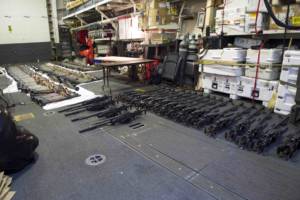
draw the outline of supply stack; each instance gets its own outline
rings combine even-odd
[[[287,115],[291,112],[292,106],[295,105],[295,98],[297,90],[299,86],[297,85],[298,71],[300,63],[300,51],[298,50],[287,50],[284,54],[283,63],[282,70],[281,68],[280,83],[278,89],[278,93],[276,101],[275,108],[274,112],[282,114]]]
[[[241,76],[244,76],[245,72],[245,68],[242,64],[246,61],[246,55],[247,51],[245,49],[237,48],[225,48],[221,49],[208,50],[206,54],[202,59],[203,63],[202,68],[203,66],[203,86],[205,93],[210,93],[211,91],[215,91],[224,93],[229,94],[231,99],[237,99],[237,91]]]
[[[278,85],[278,81],[280,73],[281,60],[282,56],[282,49],[261,49],[259,58],[259,50],[251,49],[247,49],[247,55],[246,60],[247,62],[245,72],[245,76],[241,76],[239,85],[238,86],[237,95],[239,96],[261,101],[263,102],[263,105],[267,106],[270,102],[272,98],[275,99]]]
[[[254,49],[228,48],[222,49],[208,50],[207,54],[202,58],[203,68],[203,87],[205,92],[208,93],[215,91],[229,94],[231,99],[236,99],[243,97],[260,101],[267,107],[271,101],[275,102],[279,81],[282,53],[282,49],[261,49],[260,54],[260,58],[258,58],[259,54],[259,50]]]
[[[237,35],[245,34],[255,32],[255,23],[256,25],[256,31],[261,31],[267,29],[268,25],[268,17],[266,8],[262,0],[261,1],[258,14],[257,21],[256,20],[258,0],[230,0],[224,2],[224,9],[220,9],[216,11],[215,24],[216,33],[220,34],[223,31],[224,34],[232,35],[236,34]]]

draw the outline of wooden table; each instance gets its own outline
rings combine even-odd
[[[109,87],[109,72],[111,68],[126,66],[131,67],[132,71],[131,75],[131,79],[134,80],[135,78],[136,72],[136,68],[138,65],[142,65],[145,66],[145,64],[148,64],[153,62],[154,60],[140,58],[122,57],[112,56],[108,56],[106,57],[98,57],[93,60],[98,61],[100,61],[100,63],[95,65],[98,67],[98,66],[102,68],[103,72],[103,89],[105,86]]]

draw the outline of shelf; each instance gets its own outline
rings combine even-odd
[[[255,37],[268,36],[280,36],[284,34],[284,30],[265,30],[260,34],[256,35],[255,33],[249,33],[239,32],[241,33],[227,34],[225,32],[223,36],[226,37],[243,36],[251,36]],[[290,35],[297,36],[299,38],[300,36],[300,30],[287,30],[287,34]],[[215,33],[211,33],[211,36],[217,36],[219,35]],[[297,35],[298,33],[299,35]]]
[[[117,41],[125,42],[139,41],[138,42],[144,41],[144,38],[133,38],[131,39],[120,39]]]
[[[262,32],[265,34],[284,34],[285,31],[283,30],[266,30]],[[300,32],[300,30],[287,30],[287,34],[299,34]]]
[[[94,39],[95,42],[102,41],[115,41],[116,39],[116,37],[111,37],[113,38],[102,38]]]
[[[76,15],[78,15],[88,11],[92,9],[96,9],[96,7],[106,4],[112,1],[113,0],[104,0],[102,1],[87,7],[81,9],[75,12],[65,16],[61,19],[65,20],[71,18],[76,17]]]

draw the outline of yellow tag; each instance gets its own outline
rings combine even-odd
[[[23,114],[14,116],[14,121],[18,122],[31,119],[35,118],[34,114],[32,113],[25,113],[27,114]]]
[[[11,34],[12,32],[12,26],[10,25],[8,25],[8,30]]]
[[[142,93],[147,92],[143,89],[135,89],[136,92],[138,92]]]
[[[256,13],[249,13],[249,16],[252,17],[256,17]]]
[[[273,92],[272,97],[268,103],[268,108],[273,109],[275,107],[277,96],[277,92]]]
[[[300,25],[300,16],[295,16],[293,17],[292,18],[292,25]]]

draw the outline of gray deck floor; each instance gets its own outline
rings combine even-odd
[[[9,95],[16,102],[23,101],[26,105],[18,105],[14,110],[14,114],[21,114],[30,112],[34,113],[35,118],[20,123],[40,138],[40,144],[37,150],[38,158],[35,164],[33,164],[14,176],[13,189],[17,191],[15,200],[65,200],[70,199],[75,200],[80,199],[93,200],[97,199],[106,200],[141,200],[145,199],[158,200],[208,200],[212,199],[233,200],[300,200],[300,165],[297,158],[293,161],[284,161],[272,156],[264,156],[241,150],[235,146],[221,139],[213,139],[206,136],[200,131],[177,124],[150,113],[138,119],[144,126],[138,129],[133,129],[126,125],[103,128],[95,131],[80,135],[78,131],[80,125],[71,123],[69,119],[58,113],[49,116],[37,105],[31,102],[29,98],[23,94]],[[107,159],[103,164],[95,167],[86,165],[85,160],[88,156],[96,153],[104,154]],[[86,87],[97,89],[101,87],[91,85]]]

